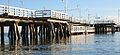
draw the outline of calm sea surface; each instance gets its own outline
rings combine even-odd
[[[27,46],[21,46],[20,44],[19,49],[11,51],[12,50],[8,50],[9,48],[10,47],[6,45],[10,42],[8,42],[8,38],[6,36],[5,39],[6,46],[5,47],[5,51],[0,51],[0,55],[120,55],[120,32],[117,32],[113,34],[110,33],[106,34],[95,34],[81,35],[77,35],[71,36],[71,38],[66,40],[66,42],[64,43],[59,43],[47,44],[43,45]],[[29,48],[30,49],[25,49],[25,47]]]

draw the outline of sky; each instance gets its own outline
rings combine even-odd
[[[120,8],[120,0],[66,0],[67,2],[67,9],[72,9],[76,10],[68,11],[67,12],[70,16],[81,17],[81,19],[86,19],[89,13],[90,15],[90,20],[93,20],[95,16],[106,17],[111,17],[111,16],[115,17],[116,19],[113,20],[117,20],[116,16],[117,18],[118,14],[118,8]],[[46,9],[59,10],[63,10],[64,8],[64,2],[61,1],[63,0],[9,0],[9,4],[9,5],[17,7],[21,7],[31,9],[37,10]],[[7,2],[8,0],[0,0],[0,5],[4,5],[8,3]],[[80,9],[75,9],[77,6],[79,6],[77,7]]]
[[[117,16],[118,12],[118,8],[120,8],[120,0],[66,0],[67,2],[66,1],[67,5],[67,9],[70,10],[68,9],[73,9],[75,10],[67,11],[67,13],[71,16],[84,17],[84,18],[88,16],[89,13],[90,15],[90,17],[100,16],[101,17],[113,16]],[[64,2],[61,1],[63,0],[9,0],[9,4],[9,5],[13,6],[22,7],[30,9],[38,10],[45,9],[59,10],[63,10],[64,8]],[[0,4],[7,4],[7,2],[8,0],[0,0]],[[77,5],[79,9],[74,9],[77,8]]]

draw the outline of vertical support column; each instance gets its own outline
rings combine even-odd
[[[58,32],[58,24],[54,25],[56,26],[56,32],[55,30],[56,36],[56,42],[59,43],[59,39]]]
[[[47,29],[45,25],[44,26],[44,39],[45,45],[47,43],[46,38],[46,29]]]
[[[59,44],[60,42],[60,25],[58,24],[57,32],[58,42]]]
[[[23,24],[22,29],[22,35],[21,33],[22,37],[22,45],[27,46],[29,45],[29,41],[28,34],[28,25],[27,24]]]
[[[37,27],[39,26],[35,25],[34,28],[35,26],[35,44],[38,44],[38,32],[37,29],[38,31]]]
[[[63,36],[64,34],[63,40],[65,44],[66,42],[66,38],[67,37],[66,33],[67,35],[66,30],[66,24],[63,24]]]
[[[53,41],[54,42],[55,42],[56,36],[55,32],[55,28],[53,23],[51,23],[52,29]]]
[[[24,45],[26,45],[26,40],[25,33],[26,35],[25,30],[25,23],[22,27],[22,33],[21,31],[22,39],[22,45],[26,46]]]
[[[42,44],[42,34],[43,36],[42,27],[43,29],[42,25],[42,23],[39,28],[40,37],[39,35],[40,44]]]
[[[48,38],[50,43],[52,43],[53,34],[52,33],[52,27],[51,23],[48,23]]]
[[[43,42],[45,45],[45,23],[43,23],[43,29],[42,27],[43,35]]]
[[[44,25],[42,23],[41,28],[41,44],[44,44]]]
[[[4,50],[4,25],[2,23],[1,28],[1,48],[2,46],[1,50]]]
[[[50,39],[49,41],[50,37],[49,39],[50,35],[49,37],[50,34],[49,33],[49,28],[48,30],[49,24],[47,22],[45,26],[46,28],[46,44],[49,44]]]
[[[19,39],[20,38],[18,28],[18,23],[16,21],[14,24],[14,33],[15,45],[15,51],[17,52],[18,51]]]
[[[13,47],[14,43],[14,39],[13,32],[13,27],[14,26],[10,25],[9,30],[9,35],[8,35],[10,43],[9,42],[10,47]]]
[[[8,34],[9,39],[10,43],[9,41],[10,46],[10,50],[14,50],[14,48],[17,52],[19,41],[20,37],[18,29],[18,23],[14,22],[11,22],[9,29],[9,33]]]
[[[35,45],[35,31],[34,24],[30,24],[30,43],[33,45]]]
[[[25,33],[26,45],[27,47],[29,45],[29,41],[28,34],[28,25],[26,25],[25,29]]]
[[[60,24],[61,28],[60,27],[61,35],[60,33],[61,37],[61,39],[63,42],[64,36],[63,26],[64,25]]]
[[[30,45],[32,45],[33,41],[32,42],[33,38],[32,28],[31,24],[29,25],[30,29]]]
[[[115,33],[115,28],[113,24],[111,26],[111,32],[114,33]]]
[[[107,33],[108,32],[107,28],[109,28],[105,26],[104,29],[105,27],[104,31],[105,29],[104,33]]]

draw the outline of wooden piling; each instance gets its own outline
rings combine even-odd
[[[29,28],[30,26],[30,43],[31,45],[35,45],[36,44],[35,41],[36,37],[35,36],[35,31],[34,24],[30,24]]]
[[[23,24],[22,27],[22,33],[21,31],[22,35],[21,33],[22,39],[22,45],[27,46],[29,45],[29,41],[28,34],[28,24]]]
[[[25,46],[26,46],[26,35],[25,28],[25,24],[24,26],[23,24],[21,33],[22,39],[22,45]]]
[[[35,26],[35,44],[38,44],[38,31],[37,27],[39,26],[35,25],[34,28]]]
[[[2,23],[1,28],[1,51],[5,50],[4,49],[4,44],[5,46],[4,41],[4,25]]]

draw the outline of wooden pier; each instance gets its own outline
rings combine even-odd
[[[116,29],[117,30],[120,28],[116,28],[114,27],[115,23],[103,23],[105,22],[92,24],[88,23],[82,23],[79,21],[74,21],[70,20],[71,18],[67,15],[64,13],[51,10],[41,10],[37,11],[26,9],[25,10],[22,8],[18,8],[10,7],[10,12],[6,12],[9,11],[5,9],[6,7],[2,5],[0,10],[1,14],[0,17],[0,32],[1,36],[0,34],[1,41],[0,41],[1,46],[1,50],[4,50],[5,42],[4,43],[5,39],[4,37],[5,31],[4,33],[5,29],[4,27],[8,27],[8,29],[9,29],[7,33],[8,33],[8,35],[10,50],[14,50],[15,49],[17,50],[19,45],[26,46],[42,45],[47,44],[57,43],[66,42],[66,39],[69,39],[71,35],[75,33],[77,34],[81,34],[82,32],[82,34],[95,33],[93,32],[98,33],[105,33],[110,32],[114,33]],[[36,12],[35,13],[35,14],[32,13]]]
[[[95,28],[95,33],[109,33],[107,32],[115,33],[115,29],[114,25],[116,25],[116,24],[112,22],[114,21],[110,21],[104,22],[106,21],[102,21],[94,24]]]
[[[69,38],[70,34],[70,30],[68,22],[68,20],[63,20],[51,18],[50,17],[44,18],[34,18],[20,17],[5,15],[1,15],[0,18],[0,24],[1,40],[1,46],[3,49],[5,44],[4,39],[4,30],[5,28],[3,27],[9,27],[8,36],[9,40],[9,44],[13,50],[14,48],[14,47],[20,44],[20,43],[24,46],[34,45],[45,44],[52,44],[52,42],[61,42],[67,38]],[[21,30],[21,32],[18,27],[22,27]]]

